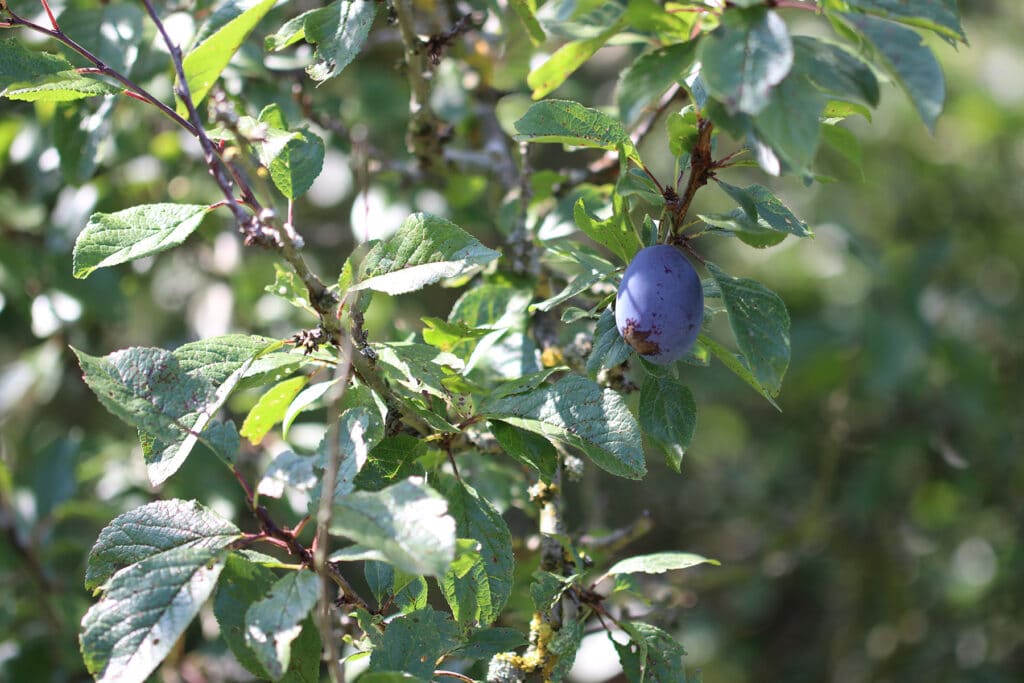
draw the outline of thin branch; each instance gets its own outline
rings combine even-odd
[[[328,429],[325,437],[327,444],[327,458],[321,483],[321,495],[316,515],[316,530],[314,566],[321,578],[321,597],[317,616],[325,647],[328,666],[332,679],[336,683],[344,682],[344,672],[340,663],[340,654],[332,636],[332,603],[328,598],[330,575],[328,558],[329,554],[330,530],[335,489],[342,458],[340,447],[340,403],[350,380],[352,366],[345,356],[351,357],[351,340],[347,336],[344,343],[350,353],[345,353],[339,348],[338,361],[335,371],[335,380],[327,406]]]
[[[706,185],[713,175],[715,168],[715,164],[711,154],[711,140],[713,129],[713,123],[708,119],[698,118],[698,138],[691,155],[690,170],[686,186],[682,194],[672,206],[670,242],[677,242],[682,239],[680,227],[683,223],[698,189]]]
[[[429,81],[426,54],[426,43],[416,34],[412,0],[393,0],[392,4],[402,37],[407,77],[410,87],[410,117],[406,139],[408,149],[418,160],[422,166],[429,168],[442,161],[442,146],[447,133],[447,127],[436,116],[430,108],[429,102],[431,86]]]
[[[769,0],[766,4],[770,7],[781,9],[797,9],[811,11],[817,13],[821,13],[821,7],[819,3],[812,0],[807,2],[800,0]]]
[[[146,102],[154,106],[170,119],[188,131],[191,135],[196,135],[196,128],[173,109],[126,76],[110,67],[92,52],[68,36],[54,23],[55,27],[50,29],[20,17],[5,5],[4,10],[9,15],[9,20],[2,25],[6,27],[22,27],[49,37],[61,43],[74,51],[93,64],[98,72],[115,80],[124,85],[127,90],[125,94]]]
[[[568,171],[563,173],[569,177],[570,181],[561,185],[555,194],[561,196],[577,185],[584,183],[601,184],[613,182],[617,179],[620,167],[617,153],[609,152],[604,155],[589,165],[583,173]],[[636,128],[631,134],[634,145],[639,146],[655,128],[657,122],[664,113],[680,94],[685,92],[680,86],[674,85],[663,95],[658,104]]]
[[[476,681],[470,677],[454,671],[446,670],[434,670],[434,676],[441,677],[447,677],[457,679],[466,683],[476,683]]]

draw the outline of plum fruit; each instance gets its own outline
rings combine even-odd
[[[669,245],[657,245],[639,250],[626,269],[616,296],[615,317],[617,328],[624,340],[644,358],[654,363],[664,365],[680,359],[691,349],[700,331],[703,318],[704,300],[700,279],[692,265],[676,247]]]

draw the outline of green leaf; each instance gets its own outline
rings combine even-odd
[[[287,199],[295,199],[306,192],[321,173],[325,156],[325,146],[323,140],[315,134],[306,130],[283,132],[279,135],[269,134],[267,140],[260,144],[261,160],[268,169],[274,184]]]
[[[574,620],[563,624],[549,644],[549,650],[557,659],[550,673],[550,679],[551,683],[557,683],[565,678],[571,669],[582,642],[584,631],[584,625],[582,621]]]
[[[638,121],[646,108],[650,106],[671,86],[684,78],[692,65],[696,52],[697,41],[689,41],[663,47],[641,55],[622,73],[618,81],[616,101],[620,117],[624,125],[629,127]]]
[[[331,531],[346,536],[365,546],[379,551],[397,568],[409,574],[443,576],[455,556],[456,522],[447,512],[447,503],[443,497],[431,489],[411,480],[405,480],[376,492],[356,491],[336,500]]]
[[[345,410],[340,417],[337,430],[338,450],[342,457],[336,477],[334,499],[337,501],[354,490],[356,477],[368,459],[369,450],[377,444],[384,436],[384,429],[377,410],[360,404]],[[317,450],[315,466],[321,470],[325,469],[330,454],[327,441],[331,431],[327,431]],[[319,479],[311,492],[310,510],[314,511],[321,497],[321,487]]]
[[[90,673],[101,683],[142,683],[175,646],[177,641],[214,589],[223,566],[223,550],[214,548],[178,547],[148,558],[116,573],[106,585],[103,597],[89,609],[83,619],[80,641],[83,658]]]
[[[303,375],[283,381],[264,393],[249,412],[239,433],[253,444],[258,445],[275,424],[283,420],[285,413],[297,395],[306,385],[309,378]]]
[[[581,230],[595,241],[607,248],[622,259],[624,263],[629,263],[642,246],[635,232],[628,223],[628,219],[623,212],[617,211],[606,220],[598,220],[590,216],[586,209],[582,196],[574,206],[574,219],[576,224]]]
[[[622,363],[634,352],[623,339],[617,328],[612,307],[607,307],[602,313],[595,326],[593,347],[587,361],[586,370],[591,376],[595,376],[601,369],[614,367]]]
[[[297,360],[296,356],[288,354],[270,354],[269,352],[281,347],[281,343],[274,339],[257,335],[230,334],[183,344],[173,351],[173,355],[178,362],[182,371],[194,376],[203,377],[215,385],[221,385],[244,364],[251,359],[257,359],[250,370],[256,371],[259,365],[258,361],[273,358],[284,360]]]
[[[522,646],[526,645],[527,641],[523,634],[516,629],[505,627],[474,629],[470,634],[467,643],[456,652],[458,657],[473,660],[488,660],[496,654],[510,651]]]
[[[640,394],[638,413],[640,426],[644,433],[665,455],[667,464],[677,473],[681,471],[681,461],[692,439],[696,425],[696,405],[692,394],[688,387],[669,377],[660,377],[648,376],[644,381]]]
[[[536,8],[534,0],[510,0],[510,5],[516,13],[526,30],[531,42],[535,46],[539,46],[547,39],[544,30],[535,16]]]
[[[116,416],[139,429],[149,477],[154,486],[162,483],[182,465],[197,441],[201,440],[228,463],[232,462],[238,443],[233,426],[227,427],[213,421],[213,417],[223,405],[251,364],[251,359],[240,363],[228,378],[217,387],[199,372],[186,372],[175,355],[161,349],[131,348],[100,358],[90,356],[74,349],[84,373],[85,381],[106,408]]]
[[[425,317],[421,318],[425,325],[422,331],[423,338],[426,343],[442,351],[451,352],[458,348],[465,350],[472,347],[476,340],[488,334],[488,330],[470,327],[462,323],[450,323],[439,318],[431,317]]]
[[[422,476],[424,472],[423,467],[415,461],[429,452],[427,444],[422,440],[407,434],[398,434],[381,440],[371,451],[368,459],[355,478],[355,486],[361,490],[379,490],[399,480],[414,476]]]
[[[359,281],[351,290],[370,289],[394,295],[414,291],[444,279],[472,274],[488,263],[499,257],[499,253],[486,247],[475,238],[444,218],[422,213],[414,213],[405,220],[395,234],[387,240],[376,243],[370,250],[361,267]]]
[[[240,530],[233,524],[197,502],[174,499],[152,502],[119,515],[104,528],[89,553],[84,586],[89,589],[97,588],[119,570],[164,552],[181,547],[204,548],[214,550],[225,548],[241,536]]]
[[[663,4],[655,0],[627,0],[626,17],[631,28],[637,32],[654,34],[659,42],[666,44],[672,43],[677,44],[690,41],[694,25],[700,18],[700,13],[695,11],[678,11],[683,3]]]
[[[93,110],[89,107],[76,104],[66,104],[56,107],[53,120],[53,142],[60,155],[61,169],[66,183],[80,185],[91,179],[95,172],[100,159],[102,143],[110,137],[116,98],[103,98]]]
[[[861,145],[859,140],[851,131],[838,125],[825,125],[822,129],[824,142],[854,165],[863,174],[862,162],[863,158]]]
[[[94,357],[74,349],[84,373],[85,382],[109,411],[126,422],[160,438],[176,441],[187,428],[182,426],[182,417],[200,411],[213,402],[215,395],[214,387],[204,378],[191,376],[183,371],[173,353],[161,349],[136,347],[114,352],[104,357]]]
[[[292,642],[298,637],[302,629],[302,623],[316,604],[319,596],[320,580],[314,571],[293,571],[276,581],[264,598],[252,604],[247,611],[245,621],[245,638],[247,646],[253,651],[261,665],[274,680],[281,678],[290,666]]]
[[[745,188],[740,188],[716,179],[718,186],[739,203],[741,208],[750,220],[763,228],[782,233],[791,234],[800,237],[807,237],[813,235],[806,224],[798,219],[771,191],[760,185],[751,185]]]
[[[485,283],[470,289],[460,296],[453,306],[448,318],[449,323],[460,323],[472,328],[482,328],[496,330],[503,330],[511,328],[521,322],[533,297],[532,291],[497,283]]]
[[[527,84],[533,91],[531,95],[534,100],[541,99],[559,87],[573,73],[578,69],[612,37],[624,28],[626,22],[621,20],[610,26],[596,37],[572,41],[563,45],[542,64],[531,71],[527,76]]]
[[[735,374],[746,382],[767,400],[772,406],[781,411],[772,394],[752,373],[745,360],[706,335],[702,334],[697,338],[708,350],[720,360]]]
[[[806,173],[815,157],[821,137],[820,115],[828,101],[828,96],[811,86],[804,75],[795,71],[774,89],[768,103],[758,115],[755,122],[758,134],[762,141],[768,143],[780,158],[799,173]]]
[[[619,395],[608,389],[603,389],[593,381],[576,375],[568,375],[555,384],[542,386],[528,393],[492,398],[484,402],[479,412],[482,416],[497,419],[573,446],[583,451],[600,467],[613,474],[639,480],[646,472],[639,429],[634,418]]]
[[[747,244],[759,249],[774,246],[782,242],[786,237],[786,233],[775,231],[764,221],[752,219],[742,208],[737,208],[729,212],[716,214],[698,214],[699,218],[703,221],[714,231],[720,231],[737,237]]]
[[[73,255],[73,273],[76,278],[84,279],[96,269],[120,264],[167,250],[179,245],[198,228],[210,209],[207,205],[164,203],[138,206],[112,213],[94,213],[76,240]]]
[[[692,153],[699,138],[699,124],[696,110],[693,105],[688,105],[679,112],[671,114],[666,121],[669,143],[669,148],[673,156],[678,157]]]
[[[778,394],[790,357],[789,316],[784,303],[779,296],[759,283],[751,279],[732,277],[712,263],[707,262],[708,270],[718,284],[739,349],[750,364],[750,369],[756,379],[774,396]]]
[[[878,81],[870,66],[860,58],[841,47],[825,41],[807,36],[797,36],[793,38],[795,53],[794,72],[802,73],[819,89],[837,98],[848,100],[859,100],[871,106],[877,106],[880,97]]]
[[[686,654],[682,646],[668,633],[658,628],[642,622],[622,622],[621,626],[630,637],[630,643],[624,644],[613,641],[614,646],[618,652],[624,675],[630,683],[686,683],[687,680],[681,658]]]
[[[631,557],[617,562],[602,576],[601,580],[614,575],[639,573],[650,574],[659,574],[669,571],[679,570],[706,563],[718,566],[720,562],[693,553],[675,552],[662,552],[651,554]]]
[[[58,16],[59,26],[66,36],[81,36],[96,57],[112,70],[129,76],[139,55],[148,52],[143,46],[146,39],[144,29],[144,12],[140,3],[119,3],[64,3],[64,9]]]
[[[71,70],[47,76],[42,80],[27,84],[15,84],[5,89],[4,94],[8,99],[33,102],[67,102],[100,95],[110,95],[120,92],[120,89],[107,83]]]
[[[456,522],[456,532],[459,539],[472,539],[479,547],[471,568],[460,577],[451,569],[443,578],[441,587],[459,625],[489,625],[497,619],[511,594],[513,581],[514,561],[511,534],[501,514],[472,488],[452,477],[442,476],[433,480],[434,487],[444,495],[448,502],[449,511]]]
[[[247,559],[237,552],[229,554],[219,580],[214,600],[214,612],[222,635],[237,660],[251,673],[259,679],[272,678],[246,643],[246,615],[251,605],[264,598],[271,590],[277,578],[273,571]],[[279,683],[317,683],[319,679],[321,644],[318,632],[308,618],[298,638],[291,643],[290,666],[284,676],[279,679]]]
[[[587,108],[577,102],[562,100],[545,100],[534,104],[514,125],[517,132],[516,139],[520,141],[539,143],[557,143],[612,151],[622,147],[628,157],[639,163],[640,157],[632,141],[618,120],[595,109]]]
[[[453,354],[441,351],[432,346],[413,342],[396,342],[373,345],[378,362],[387,375],[403,388],[411,396],[419,396],[424,392],[443,398],[450,394],[444,384],[444,380],[461,370],[464,365],[462,360]]]
[[[761,8],[747,10],[730,9],[723,13],[721,25],[702,39],[698,48],[698,57],[702,64],[701,76],[706,87],[713,96],[722,101],[730,113],[740,112],[755,115],[759,113],[768,105],[771,92],[789,74],[794,58],[793,46],[785,23],[775,12]]]
[[[309,410],[318,405],[320,400],[339,380],[334,379],[314,384],[303,389],[287,407],[282,420],[282,435],[287,439],[288,432],[297,417],[303,412]]]
[[[304,29],[305,40],[317,46],[314,55],[314,62],[305,69],[312,79],[321,82],[338,75],[360,52],[367,38],[377,12],[377,3],[370,0],[339,0],[323,8],[305,14]]]
[[[850,7],[908,24],[932,30],[951,41],[958,40],[966,44],[967,40],[960,21],[960,16],[957,6],[957,0],[846,0],[846,4]]]
[[[263,0],[253,4],[218,29],[199,44],[184,57],[183,64],[187,86],[193,102],[196,106],[203,100],[239,48],[250,33],[275,4],[276,0]],[[186,113],[184,105],[178,102],[178,114]]]
[[[309,302],[307,290],[301,280],[293,270],[284,267],[278,263],[274,263],[275,275],[275,283],[265,286],[264,291],[283,299],[293,306],[315,315],[317,314]]]
[[[550,35],[570,39],[583,39],[595,37],[601,33],[609,26],[617,22],[625,12],[626,4],[625,0],[564,0],[566,1],[544,3],[537,13],[538,19]]]
[[[567,578],[551,572],[538,570],[533,573],[534,582],[530,584],[530,594],[535,610],[542,613],[551,610],[555,603],[570,587],[572,582]]]
[[[61,55],[29,49],[17,39],[0,39],[0,91],[5,92],[11,84],[27,82],[31,83],[41,78],[55,75],[72,69],[72,64]]]
[[[374,648],[370,656],[369,672],[401,672],[425,680],[432,680],[436,662],[443,656],[457,648],[460,643],[456,625],[447,615],[430,608],[424,608],[395,619],[389,622],[381,644]]]
[[[490,423],[491,430],[504,451],[514,459],[534,469],[549,481],[554,477],[557,467],[557,452],[552,444],[544,437],[500,421],[496,420]]]
[[[924,44],[919,34],[898,24],[863,14],[842,14],[843,20],[866,38],[876,49],[881,63],[910,98],[922,119],[933,134],[936,122],[943,109],[945,97],[945,84],[941,68],[932,51]]]
[[[276,455],[261,478],[257,486],[257,494],[279,499],[284,493],[286,487],[292,488],[299,491],[309,491],[319,484],[316,468],[322,467],[322,460],[318,456],[297,454],[292,451],[286,450]]]
[[[359,676],[357,680],[358,683],[429,683],[432,679],[425,679],[413,676],[405,672],[391,671],[374,671],[372,672],[366,672]]]

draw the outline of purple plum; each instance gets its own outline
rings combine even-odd
[[[657,245],[639,250],[626,269],[616,297],[615,318],[618,330],[625,341],[644,358],[656,364],[665,365],[679,360],[692,348],[700,331],[703,318],[704,300],[700,279],[692,265],[676,247],[669,245]]]

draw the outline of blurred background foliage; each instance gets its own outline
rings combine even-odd
[[[863,144],[863,170],[824,151],[818,167],[839,181],[806,187],[793,179],[772,184],[785,202],[814,227],[817,238],[760,252],[729,242],[699,245],[735,273],[757,278],[783,295],[792,316],[793,358],[777,412],[721,366],[692,370],[684,377],[698,396],[699,428],[680,478],[653,456],[647,480],[632,483],[591,472],[569,494],[571,531],[595,536],[631,525],[644,530],[615,555],[681,548],[720,559],[723,566],[652,578],[644,589],[654,600],[629,609],[659,611],[709,683],[908,681],[1019,681],[1024,679],[1024,491],[1022,398],[1024,394],[1024,43],[1024,6],[1016,0],[962,2],[970,49],[935,45],[948,77],[948,108],[931,138],[903,99],[889,88],[873,121],[851,124]],[[0,122],[0,628],[0,680],[85,681],[77,646],[78,623],[91,599],[82,586],[86,552],[113,516],[157,496],[196,498],[237,519],[243,501],[233,480],[213,458],[196,457],[160,492],[148,487],[135,434],[104,411],[82,384],[69,344],[98,355],[130,345],[173,346],[236,329],[285,337],[314,322],[263,290],[275,273],[270,256],[242,246],[225,222],[210,221],[182,249],[77,281],[71,278],[71,245],[90,213],[155,201],[215,201],[218,193],[197,161],[197,148],[139,102],[89,103],[97,126],[112,126],[93,172],[82,141],[61,140],[81,108],[4,102]],[[444,214],[494,247],[502,242],[493,214],[498,196],[482,175],[408,185],[400,174],[367,162],[365,145],[382,158],[401,158],[407,102],[392,26],[378,25],[369,49],[343,76],[313,93],[318,109],[350,126],[352,140],[331,135],[324,174],[296,209],[297,223],[322,274],[337,273],[354,242],[394,228],[411,209]],[[465,56],[476,72],[441,64],[434,107],[469,140],[480,126],[463,88],[523,89],[531,47],[515,35],[502,54],[485,44]],[[366,322],[373,340],[401,338],[420,329],[422,315],[445,316],[458,292],[433,288],[421,296],[377,297]],[[294,64],[271,61],[282,79],[268,78],[256,49],[232,66],[225,88],[244,97],[251,114],[275,100],[298,122],[302,107],[285,96]],[[183,653],[159,674],[166,680],[231,680],[239,674],[214,640],[211,619],[201,619]],[[557,94],[593,105],[608,104],[629,48],[602,51]],[[609,642],[600,634],[586,641],[574,675],[578,681],[600,681],[616,675]],[[140,69],[150,68],[156,93],[170,98],[163,54],[143,51]],[[478,486],[508,507],[525,506],[523,494],[496,477]],[[536,165],[579,164],[583,155],[557,159],[546,147]],[[662,139],[652,134],[642,152],[658,167]],[[312,422],[307,436],[299,424],[292,437],[315,443],[320,434]],[[498,113],[522,109],[521,94],[499,103]],[[525,577],[535,564],[527,544],[518,557]],[[242,394],[230,406],[242,415],[257,395]],[[697,197],[711,208],[716,200],[710,189]],[[269,456],[249,452],[254,469]]]

